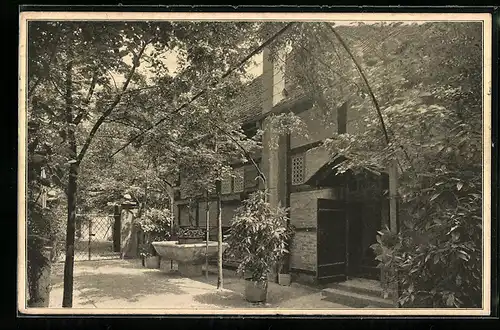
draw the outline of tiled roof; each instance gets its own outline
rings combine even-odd
[[[262,76],[259,76],[249,83],[246,86],[232,103],[235,108],[236,117],[240,122],[245,123],[251,122],[256,120],[262,116],[262,107],[264,90]],[[287,85],[286,88],[289,95],[283,99],[273,107],[277,108],[285,105],[286,104],[290,105],[304,96],[303,92],[297,88],[294,88],[293,85]]]
[[[243,123],[251,121],[260,115],[262,111],[263,92],[264,92],[262,76],[258,76],[253,80],[246,85],[233,102],[235,109],[237,119]]]

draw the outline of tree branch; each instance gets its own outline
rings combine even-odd
[[[89,104],[94,92],[97,81],[98,75],[98,69],[97,66],[94,70],[93,74],[89,88],[86,99],[84,101],[84,108],[81,109],[77,115],[74,120],[74,124],[77,125],[80,123],[84,116],[88,111],[86,108]]]
[[[187,102],[183,104],[169,114],[172,115],[178,113],[182,110],[187,107],[203,95],[208,91],[210,87],[215,87],[224,79],[232,73],[243,66],[248,60],[260,52],[267,46],[272,43],[275,39],[281,35],[295,23],[293,22],[289,22],[281,29],[246,56],[236,65],[230,68],[219,78],[214,82],[207,87],[203,89],[195,95]],[[169,117],[167,116],[160,119],[146,129],[129,140],[129,142],[125,144],[113,153],[111,157],[123,150],[129,145],[152,129],[158,126],[168,119]]]
[[[111,113],[116,106],[121,100],[123,94],[127,89],[134,74],[139,64],[140,58],[141,58],[148,43],[144,43],[139,52],[135,60],[127,78],[122,87],[121,91],[122,93],[117,94],[113,102],[104,112],[98,119],[92,128],[79,154],[76,161],[81,162],[93,139],[98,130],[104,121]]]
[[[246,158],[250,160],[257,171],[265,186],[266,182],[266,178],[264,174],[254,160],[250,153],[236,140],[233,136],[223,129],[216,123],[212,120],[209,119],[213,125],[225,135],[231,139],[243,152]]]
[[[65,97],[65,93],[62,92],[57,85],[50,75],[49,76],[48,78],[49,80],[52,84],[57,93],[58,93],[63,97]]]
[[[351,58],[362,78],[365,83],[367,89],[377,112],[385,139],[386,143],[389,144],[390,142],[386,126],[381,112],[380,107],[371,87],[360,65],[353,54],[350,49],[335,29],[329,24],[325,22],[324,24],[335,36],[344,48]]]
[[[325,22],[324,25],[333,33],[344,48],[351,58],[362,78],[366,86],[377,112],[385,139],[386,143],[389,144],[390,142],[386,125],[382,115],[380,107],[371,87],[361,67],[347,45],[342,38],[334,28],[329,24]],[[412,162],[410,157],[405,148],[401,144],[399,147],[403,152],[405,156],[410,165]],[[401,165],[399,164],[400,168],[402,169]]]

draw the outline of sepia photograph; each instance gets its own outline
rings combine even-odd
[[[243,13],[34,12],[20,12],[19,84],[18,311],[27,314],[185,314],[382,315],[489,315],[491,306],[491,14]]]

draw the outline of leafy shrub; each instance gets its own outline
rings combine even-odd
[[[226,241],[229,245],[227,251],[229,257],[240,261],[237,272],[254,281],[261,281],[266,280],[268,275],[276,264],[281,260],[284,254],[288,252],[286,247],[289,236],[289,231],[286,226],[287,220],[286,209],[281,207],[274,208],[264,199],[265,193],[261,191],[257,191],[249,196],[249,197],[237,211],[231,223],[230,231]]]
[[[155,208],[146,210],[139,220],[138,223],[140,228],[146,235],[149,241],[147,242],[168,240],[171,236],[171,227],[173,223],[173,218],[170,210],[166,209],[153,209]]]
[[[400,289],[399,304],[404,307],[426,307],[430,308],[449,307],[474,308],[481,307],[482,293],[481,289],[482,269],[481,249],[482,237],[481,200],[473,192],[459,204],[456,209],[439,208],[432,214],[432,218],[422,217],[406,221],[399,233],[392,233],[388,230],[380,231],[377,239],[377,243],[372,246],[380,262],[379,266],[394,271],[389,279],[398,283]],[[430,198],[435,198],[433,194]]]

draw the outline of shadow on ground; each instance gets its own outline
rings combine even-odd
[[[105,308],[112,305],[121,306],[139,306],[146,308],[158,307],[165,308],[304,308],[335,308],[339,306],[323,300],[319,289],[293,283],[289,286],[283,286],[270,282],[268,288],[267,302],[263,304],[253,304],[246,301],[244,296],[245,286],[245,280],[234,275],[224,274],[224,290],[217,290],[217,275],[211,272],[206,276],[186,278],[175,272],[166,274],[161,270],[144,268],[139,260],[100,260],[102,261],[75,262],[74,283],[75,294],[80,301],[79,305],[93,305],[98,308]],[[62,292],[63,280],[63,265],[59,264],[53,270],[52,277],[53,289],[59,289],[58,292]]]
[[[288,301],[311,295],[319,292],[319,290],[301,285],[285,286],[281,286],[275,283],[268,283],[268,289],[267,300],[265,304],[254,304],[246,301],[244,297],[245,284],[245,280],[234,276],[226,276],[224,279],[224,290],[220,291],[206,293],[194,296],[193,299],[198,302],[206,304],[213,304],[228,308],[243,308],[276,307]],[[208,280],[205,278],[193,278],[193,280],[212,285],[216,287],[217,281],[216,276],[212,275]]]
[[[209,305],[215,305],[220,308],[244,308],[259,307],[258,305],[254,305],[246,301],[241,293],[237,292],[224,290],[225,291],[220,291],[210,292],[193,296],[193,300],[199,303]]]
[[[138,278],[144,278],[144,275],[135,274],[131,275],[121,274],[97,274],[95,275],[83,275],[75,278],[75,288],[81,291],[86,299],[93,301],[101,301],[107,299],[119,299],[131,302],[137,302],[139,298],[153,293],[160,295],[164,293],[175,294],[185,294],[186,291],[179,289],[179,285],[169,282],[169,279],[164,276],[154,281],[155,276],[149,275],[149,278],[138,285]]]
[[[172,294],[186,294],[187,292],[181,289],[178,283],[172,283],[170,279],[175,279],[175,277],[167,276],[159,271],[141,269],[137,263],[133,262],[125,262],[121,261],[119,265],[114,261],[97,261],[99,262],[75,263],[74,284],[74,289],[80,291],[88,304],[94,301],[102,301],[110,299],[118,299],[130,302],[136,302],[142,297],[153,293],[160,295],[165,293]],[[52,288],[54,289],[63,287],[63,266],[61,269],[57,269],[52,277]]]

